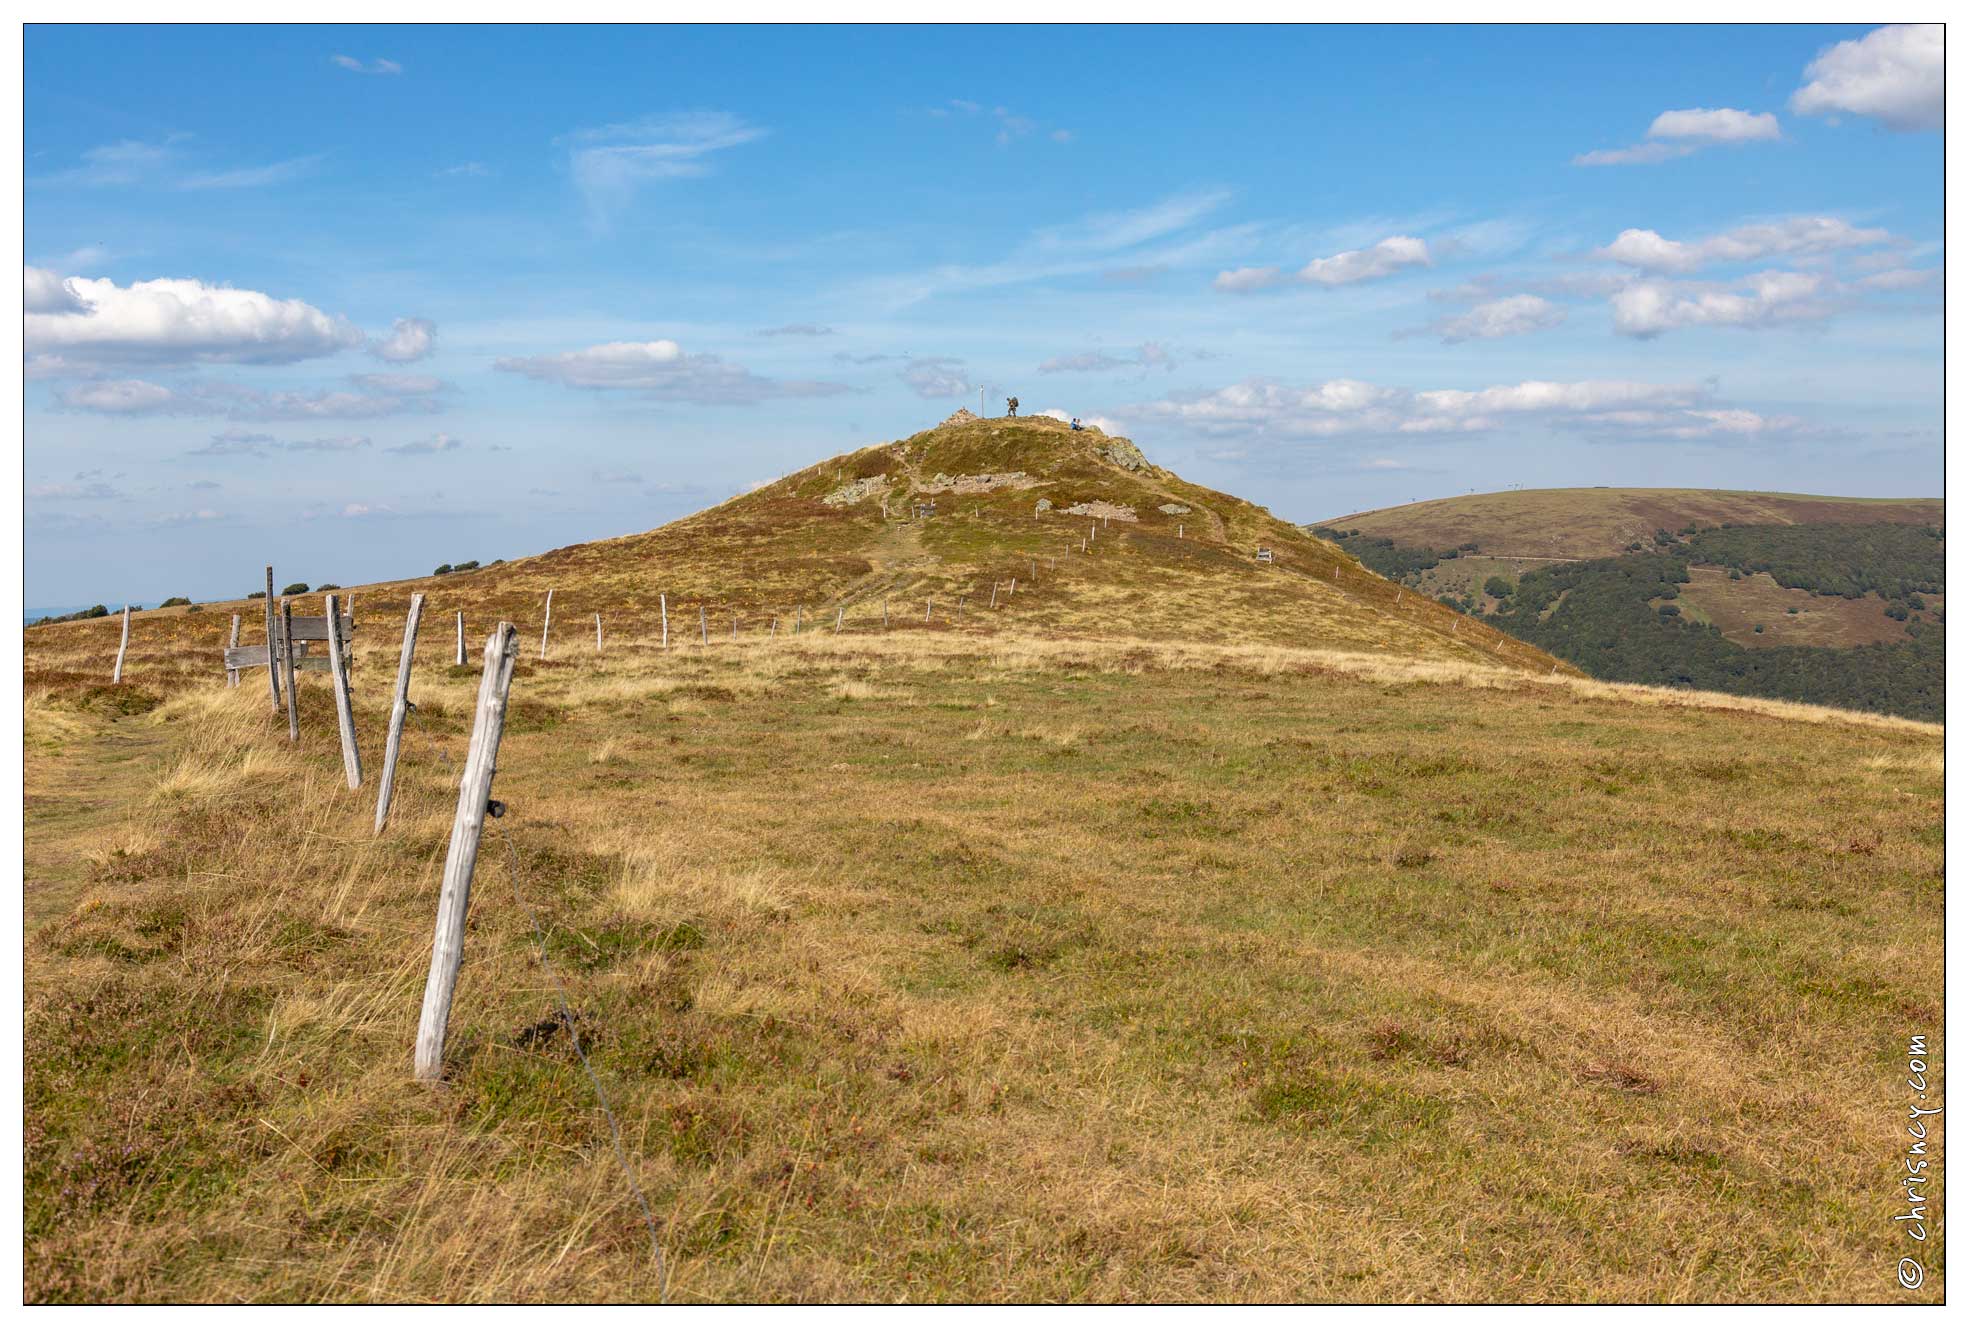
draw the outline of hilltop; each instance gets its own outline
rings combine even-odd
[[[713,507],[641,534],[591,541],[464,572],[352,588],[360,611],[394,613],[419,589],[446,612],[461,608],[475,627],[499,616],[538,630],[547,592],[554,591],[554,620],[576,639],[601,614],[606,632],[650,634],[667,607],[673,634],[698,633],[700,618],[725,637],[737,617],[742,635],[822,628],[865,633],[880,625],[886,600],[892,627],[986,635],[1007,630],[1038,636],[1288,646],[1382,654],[1420,661],[1496,664],[1550,673],[1556,660],[1378,576],[1340,548],[1244,500],[1193,484],[1150,461],[1132,441],[1041,416],[981,419],[962,409],[934,428],[817,463]],[[223,634],[215,616],[244,611],[251,641],[257,602],[236,601],[138,614],[145,641]],[[114,650],[115,622],[36,629],[93,632]],[[1002,614],[985,615],[996,585]],[[1257,562],[1260,547],[1273,550],[1273,563]]]

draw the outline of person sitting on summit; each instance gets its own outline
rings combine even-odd
[[[1070,430],[1075,431],[1080,431],[1083,427],[1078,417],[1073,417],[1070,421]]]

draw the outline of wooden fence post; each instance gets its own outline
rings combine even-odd
[[[1030,567],[1030,581],[1036,581],[1037,573],[1036,557],[1029,559]]]
[[[386,823],[393,795],[394,777],[399,758],[402,729],[410,706],[408,695],[415,646],[424,600],[423,593],[413,593],[407,616],[379,786],[379,795],[374,824],[374,833],[381,834]]]
[[[127,650],[130,628],[130,607],[126,603],[122,615],[121,638],[113,670],[112,683],[119,684]]]
[[[667,593],[660,594],[661,642],[662,647],[667,649],[668,643]]]
[[[701,646],[708,646],[708,616],[705,607],[700,605],[700,624]]]
[[[473,730],[460,784],[459,797],[442,882],[431,962],[415,1048],[415,1075],[421,1080],[441,1079],[445,1033],[460,965],[471,883],[487,811],[517,649],[517,628],[503,620],[488,640]]]
[[[933,597],[926,597],[926,606],[925,621],[926,625],[931,622],[931,615],[933,603]]]
[[[735,644],[739,638],[739,628],[740,622],[739,615],[735,613],[733,617],[732,636],[732,640]]]
[[[883,626],[885,630],[889,627],[889,603],[886,596],[883,601]]]
[[[462,609],[456,612],[456,650],[455,665],[461,667],[466,664],[465,645],[465,633]]]
[[[804,606],[796,606],[796,617],[793,629],[794,635],[797,635],[802,624]]]
[[[1016,579],[1015,577],[1010,580],[1008,591],[1008,598],[1016,593]]]
[[[603,650],[603,633],[600,612],[595,612],[596,651],[599,655]]]
[[[292,603],[284,597],[281,604],[281,650],[290,742],[298,742],[298,697],[296,683],[292,622]]]
[[[771,616],[771,622],[769,630],[769,640],[776,638],[777,620],[777,615]]]
[[[961,621],[963,615],[964,597],[960,595],[957,599],[956,606],[956,618]]]
[[[1183,538],[1184,527],[1183,523],[1179,523],[1178,532],[1178,536],[1179,540]]]
[[[273,599],[273,569],[269,564],[265,569],[265,595],[264,606],[271,707],[278,715],[281,699],[276,648],[277,632]]]
[[[837,606],[837,617],[834,631],[838,632],[841,630],[845,606]]]
[[[551,621],[551,605],[554,592],[551,588],[547,594],[544,616],[539,658],[544,661],[547,655],[548,637]]]
[[[992,588],[989,608],[995,609],[996,605],[999,584],[994,581]]]
[[[231,629],[227,645],[228,651],[237,647],[240,629],[240,615],[235,613],[231,617]],[[233,668],[228,670],[228,687],[237,687],[239,683],[239,669]]]
[[[348,787],[353,790],[360,787],[362,775],[360,757],[356,742],[346,662],[346,649],[341,637],[341,615],[337,597],[330,593],[325,599],[331,680],[334,691]]]

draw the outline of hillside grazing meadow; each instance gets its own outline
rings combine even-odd
[[[993,635],[899,624],[660,649],[640,621],[595,653],[591,622],[571,612],[543,662],[527,622],[495,795],[507,804],[480,858],[443,1086],[414,1082],[410,1052],[486,618],[473,619],[472,666],[452,668],[449,605],[427,616],[393,822],[369,832],[401,610],[377,595],[357,632],[356,715],[369,782],[345,788],[325,679],[304,676],[300,744],[270,710],[263,673],[224,687],[212,613],[193,636],[139,632],[123,686],[110,687],[102,624],[26,634],[25,1298],[30,1301],[653,1300],[660,1290],[646,1234],[571,1042],[581,1037],[611,1095],[680,1300],[1940,1301],[1942,1235],[1919,1294],[1894,1285],[1907,1037],[1941,1045],[1943,763],[1940,727],[1743,699],[1612,686],[1474,660],[1021,629],[1016,600]],[[579,1016],[560,1024],[512,873]]]

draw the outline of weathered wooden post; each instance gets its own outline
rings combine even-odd
[[[960,622],[963,615],[964,599],[966,598],[961,595],[957,598],[956,607],[956,617]]]
[[[700,624],[701,646],[708,646],[708,616],[705,607],[700,605]]]
[[[551,605],[554,592],[551,588],[547,594],[544,616],[539,658],[544,661],[547,654],[548,636],[551,623]]]
[[[889,603],[886,596],[883,601],[883,626],[885,630],[889,627]]]
[[[667,649],[668,643],[667,593],[660,594],[661,636],[661,646]]]
[[[269,564],[265,569],[265,594],[264,607],[271,708],[278,714],[281,701],[277,654],[276,653],[277,629],[273,599],[273,569]]]
[[[456,612],[456,650],[455,665],[461,667],[466,664],[465,643],[465,633],[462,609]]]
[[[407,616],[379,786],[379,795],[374,824],[374,833],[380,834],[385,826],[392,801],[394,777],[399,758],[402,731],[410,706],[408,694],[415,647],[424,601],[423,593],[413,593]],[[598,649],[599,645],[599,619],[598,615]]]
[[[1179,540],[1183,538],[1184,528],[1183,523],[1179,523],[1178,532],[1178,536]]]
[[[804,606],[797,606],[795,623],[793,629],[793,634],[797,635],[801,628],[804,610]]]
[[[595,618],[596,650],[599,655],[603,650],[603,633],[600,612],[596,612],[594,616]]]
[[[925,622],[927,626],[931,621],[931,615],[933,603],[933,597],[926,597],[926,605]]]
[[[777,615],[772,615],[769,630],[769,640],[776,638],[777,620]]]
[[[1030,575],[1029,580],[1036,581],[1037,575],[1036,557],[1029,559],[1030,569]]]
[[[284,597],[281,604],[282,672],[283,670],[290,742],[298,742],[298,693],[296,682],[291,601]]]
[[[739,638],[739,630],[740,622],[739,615],[734,612],[732,630],[732,640],[735,644]]]
[[[459,798],[443,875],[431,962],[415,1049],[415,1075],[422,1080],[441,1079],[445,1033],[461,960],[471,883],[491,791],[517,649],[516,628],[503,620],[488,640],[473,730],[460,784]]]
[[[844,606],[837,606],[837,617],[834,631],[841,632],[844,613]]]
[[[237,647],[240,629],[240,615],[235,613],[231,617],[231,628],[227,646],[228,651]],[[237,687],[239,683],[239,670],[235,668],[228,668],[228,687]]]
[[[130,628],[130,607],[126,604],[123,610],[121,636],[119,647],[113,669],[112,684],[119,683],[127,650]]]
[[[996,605],[999,584],[994,581],[992,588],[989,608],[995,609]]]
[[[1016,579],[1015,577],[1010,580],[1008,591],[1008,598],[1016,593]]]
[[[346,662],[346,648],[342,638],[342,618],[337,597],[331,594],[325,597],[326,629],[330,660],[331,681],[334,691],[348,787],[353,790],[360,787],[362,775],[359,751],[357,747]],[[290,649],[283,643],[283,654]]]

